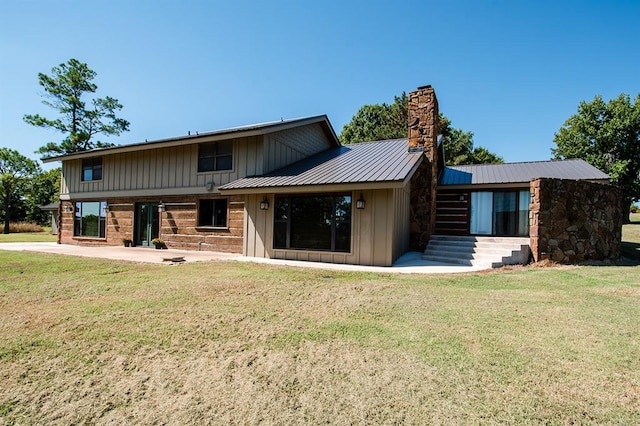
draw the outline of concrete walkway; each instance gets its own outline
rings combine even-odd
[[[137,262],[163,264],[172,264],[188,262],[213,261],[235,261],[261,263],[268,264],[345,271],[363,271],[387,273],[407,273],[430,274],[463,273],[473,272],[488,269],[488,266],[475,266],[453,265],[423,260],[421,254],[417,252],[411,252],[404,255],[391,267],[364,266],[298,261],[245,257],[239,254],[205,251],[191,251],[171,249],[157,250],[153,248],[139,247],[128,248],[121,246],[81,246],[61,244],[49,242],[36,242],[34,243],[0,243],[0,250],[22,251],[47,253]],[[173,262],[168,259],[183,258],[182,262]]]

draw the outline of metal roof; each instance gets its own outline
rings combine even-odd
[[[55,203],[52,203],[40,206],[40,209],[43,210],[57,210],[59,207],[59,203],[57,202],[53,202]]]
[[[326,115],[315,116],[284,120],[260,123],[236,127],[201,133],[196,132],[182,136],[104,148],[96,149],[58,156],[42,158],[43,163],[81,158],[92,157],[108,154],[146,150],[152,148],[159,148],[178,145],[199,143],[203,138],[207,141],[221,140],[233,137],[244,137],[272,133],[274,132],[316,123],[320,123],[323,127],[328,138],[335,146],[339,146],[340,144],[333,128]]]
[[[393,182],[402,181],[407,178],[422,158],[422,152],[408,152],[406,138],[393,140],[359,143],[332,148],[265,175],[243,178],[222,186],[220,190],[231,190],[259,188],[289,187],[315,185],[385,182]]]
[[[608,175],[581,159],[562,160],[482,165],[448,166],[439,176],[439,185],[464,185],[510,183],[522,183],[531,181],[531,179],[544,177],[551,178],[582,180],[609,180]]]

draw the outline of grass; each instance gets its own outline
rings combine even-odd
[[[640,264],[640,213],[630,214],[630,219],[631,223],[623,226],[622,233],[622,243],[621,252],[624,257],[631,259]]]
[[[193,423],[212,418],[221,423],[464,423],[608,423],[637,424],[640,420],[640,286],[637,267],[565,267],[472,275],[432,277],[314,271],[231,263],[186,264],[174,267],[130,264],[48,255],[7,252],[2,255],[0,282],[0,415],[8,423],[125,423]]]
[[[333,272],[237,263],[193,263],[174,266],[138,264],[20,252],[0,253],[0,424],[88,423],[361,424],[522,424],[640,424],[640,266],[527,267],[478,274],[442,276],[402,276],[387,274]],[[635,229],[627,225],[624,235],[635,235]]]
[[[42,226],[36,223],[24,222],[11,222],[9,226],[9,232],[14,233],[24,233],[43,232],[44,230]]]
[[[51,227],[40,227],[41,230],[37,232],[26,232],[20,229],[26,229],[26,227],[18,228],[12,227],[9,234],[4,234],[0,233],[0,243],[9,242],[57,242],[57,235],[51,235]]]

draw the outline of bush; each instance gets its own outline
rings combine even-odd
[[[15,223],[10,223],[9,230],[10,233],[21,233],[38,232],[42,232],[45,230],[39,225],[34,223],[22,222],[17,222]]]

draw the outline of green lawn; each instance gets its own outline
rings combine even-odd
[[[333,272],[238,263],[191,263],[172,266],[139,264],[0,250],[0,424],[156,423],[283,424],[480,424],[640,424],[640,266],[567,266],[551,268],[529,267],[465,275],[431,276]],[[624,235],[640,243],[636,225],[626,225]]]
[[[622,255],[640,264],[640,214],[631,214],[630,217],[631,223],[623,226],[622,235],[622,244],[621,251]]]
[[[0,243],[7,242],[57,242],[58,236],[51,234],[51,229],[49,228],[43,232],[23,233],[14,233],[4,234],[0,233]]]

